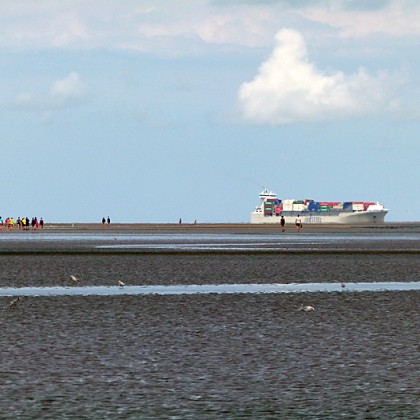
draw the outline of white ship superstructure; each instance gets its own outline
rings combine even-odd
[[[251,223],[259,224],[274,223],[280,223],[281,216],[283,216],[287,224],[294,223],[299,214],[303,224],[347,224],[351,225],[374,224],[382,224],[388,211],[383,205],[377,202],[350,201],[348,202],[320,202],[308,199],[303,200],[291,199],[280,200],[275,193],[264,187],[260,195],[260,204],[251,214]]]

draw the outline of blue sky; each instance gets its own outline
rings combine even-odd
[[[109,215],[114,222],[177,222],[180,216],[186,222],[248,222],[263,185],[275,191],[280,198],[311,199],[326,201],[379,201],[389,207],[388,221],[420,221],[420,128],[419,93],[420,87],[420,3],[414,0],[362,1],[350,0],[279,1],[127,0],[82,1],[29,0],[10,2],[0,1],[0,136],[2,160],[0,171],[3,189],[0,210],[1,216],[38,216],[52,222],[94,222]]]

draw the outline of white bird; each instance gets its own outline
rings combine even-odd
[[[10,303],[9,307],[12,309],[16,309],[18,302],[22,299],[19,297],[17,297],[13,299]]]
[[[75,276],[73,274],[71,275],[70,276],[70,280],[75,283],[79,283],[79,279]]]
[[[308,305],[305,306],[301,305],[301,306],[298,310],[304,311],[306,313],[314,311],[316,309],[312,306]]]
[[[121,289],[122,288],[125,286],[125,283],[120,280],[118,281],[118,285]]]

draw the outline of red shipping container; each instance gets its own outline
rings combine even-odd
[[[373,202],[365,202],[364,205],[364,210],[366,211],[370,205],[377,204]]]

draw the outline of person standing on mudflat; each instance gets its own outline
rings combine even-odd
[[[302,222],[299,214],[298,214],[296,219],[295,222],[297,232],[299,232],[301,230],[302,226]]]
[[[281,217],[280,223],[282,231],[283,232],[285,232],[285,220],[283,214]]]

